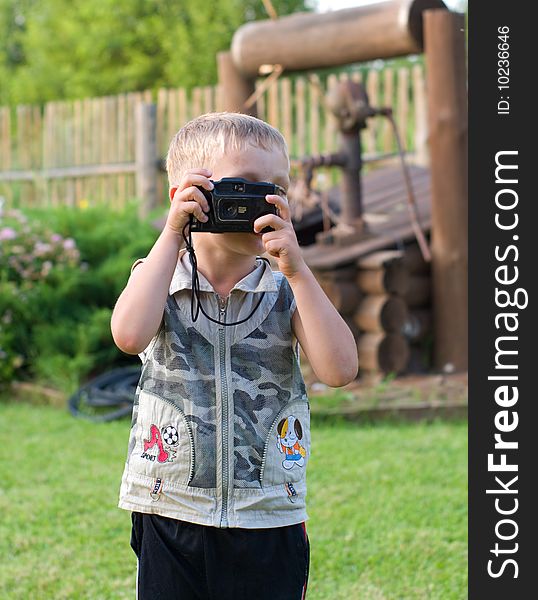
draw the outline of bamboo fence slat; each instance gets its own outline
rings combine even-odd
[[[270,124],[278,129],[280,127],[279,120],[279,108],[278,87],[278,80],[272,82],[267,91],[268,99],[268,116],[267,120]]]
[[[397,109],[396,113],[397,121],[396,121],[402,145],[405,152],[408,148],[407,126],[409,114],[409,70],[405,68],[398,69]]]
[[[121,94],[118,98],[118,103],[117,107],[118,111],[117,120],[118,156],[118,161],[127,161],[127,145],[126,116],[127,104],[125,95]],[[118,185],[118,202],[123,205],[127,200],[127,176],[122,174],[117,177]]]
[[[282,116],[281,127],[282,133],[287,142],[288,146],[291,147],[292,139],[292,99],[291,82],[289,78],[281,79],[277,82],[280,88],[280,96],[282,100]]]
[[[258,117],[263,120],[266,120],[265,95],[266,94],[262,94],[257,101],[257,109]],[[263,85],[261,81],[257,80],[255,84],[255,89],[258,93],[259,88]]]
[[[335,117],[333,115],[326,112],[325,115],[325,146],[324,150],[326,153],[333,152],[336,147],[336,139],[337,133],[335,121]],[[330,74],[327,78],[326,92],[332,89],[331,88],[337,84],[337,78],[335,74]]]
[[[319,118],[320,105],[319,78],[314,74],[309,84],[310,114],[309,122],[310,128],[310,152],[317,155],[320,151],[319,137],[320,127],[320,116]]]
[[[375,70],[371,70],[368,74],[366,85],[367,93],[370,105],[374,107],[379,107],[379,73]],[[368,153],[374,154],[377,146],[377,138],[379,119],[371,118],[368,121],[368,125],[366,130],[366,148]]]
[[[297,151],[297,156],[300,158],[306,156],[306,142],[307,144],[306,136],[307,132],[306,127],[306,118],[305,81],[303,77],[301,77],[296,79],[295,86],[296,114],[296,129]]]
[[[195,87],[192,91],[192,116],[193,118],[203,114],[202,103],[202,89],[199,87]]]
[[[383,74],[383,98],[382,103],[383,107],[392,107],[394,103],[393,97],[394,95],[394,71],[390,68],[386,68]],[[382,130],[382,151],[388,153],[394,150],[394,133],[390,122],[388,119],[384,119]]]
[[[424,165],[428,163],[428,154],[427,139],[428,135],[427,126],[427,112],[426,93],[424,77],[424,71],[422,65],[415,65],[412,70],[412,88],[413,96],[414,116],[413,139],[414,143],[415,159],[418,164]]]

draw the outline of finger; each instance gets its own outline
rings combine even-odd
[[[194,185],[200,186],[208,190],[212,190],[215,186],[213,184],[205,173],[212,173],[205,169],[204,172],[192,171],[187,172],[183,177],[179,186],[181,190]]]
[[[275,240],[278,239],[285,239],[283,234],[283,230],[280,230],[276,231],[270,231],[263,234],[262,235],[262,242],[265,243],[269,241]]]
[[[189,169],[184,173],[187,174],[200,174],[204,176],[209,177],[212,175],[212,171],[210,169],[202,168],[192,168],[194,169]]]
[[[198,221],[205,222],[208,220],[208,216],[204,213],[200,205],[195,201],[186,201],[181,203],[182,210],[186,213],[192,214]]]
[[[190,186],[183,190],[178,189],[174,195],[173,200],[178,202],[183,203],[190,200],[194,200],[201,206],[203,211],[208,212],[209,210],[209,204],[206,197],[203,193],[198,187],[194,186]]]
[[[291,222],[291,214],[287,200],[281,196],[274,194],[266,195],[266,201],[271,204],[273,204],[278,208],[279,216],[284,220]]]
[[[268,214],[260,217],[254,221],[253,226],[255,232],[258,233],[267,226],[271,227],[275,230],[280,230],[289,227],[290,223],[284,220],[280,217],[276,215],[272,214]]]
[[[265,244],[266,252],[272,256],[276,257],[280,257],[288,253],[287,247],[280,241],[282,240],[271,240]]]

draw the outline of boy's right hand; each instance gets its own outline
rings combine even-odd
[[[204,213],[209,211],[209,205],[207,200],[203,193],[197,186],[203,187],[209,191],[213,189],[213,184],[209,179],[212,172],[206,169],[193,169],[186,172],[181,181],[180,186],[170,188],[170,193],[171,205],[165,226],[165,228],[181,235],[184,227],[188,222],[191,214],[200,221],[205,222],[209,219]]]

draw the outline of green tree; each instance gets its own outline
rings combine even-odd
[[[205,85],[216,82],[216,52],[229,48],[234,31],[246,21],[267,17],[261,0],[207,0],[203,2],[150,0],[0,0],[0,104],[39,103],[54,99],[68,99],[110,94],[161,87]],[[283,15],[306,9],[304,0],[272,0],[277,13]]]

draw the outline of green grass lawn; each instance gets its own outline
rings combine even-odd
[[[389,423],[365,426],[313,422],[312,433],[313,448],[309,470],[309,533],[312,550],[309,600],[393,600],[397,599],[460,600],[467,597],[467,426],[465,422],[421,424]],[[0,403],[0,599],[134,599],[136,560],[129,546],[130,514],[115,507],[126,450],[129,421],[98,425],[74,419],[67,413],[54,408]]]

